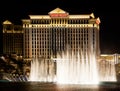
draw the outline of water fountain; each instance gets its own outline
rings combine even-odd
[[[116,82],[116,77],[115,64],[114,60],[101,60],[99,63],[99,77],[100,81],[112,82]]]
[[[66,84],[97,84],[101,81],[116,81],[115,70],[115,68],[114,63],[110,62],[112,63],[106,61],[101,63],[97,61],[95,54],[93,51],[89,52],[84,52],[81,50],[80,50],[76,52],[72,50],[67,50],[63,52],[58,52],[57,56],[58,57],[50,60],[49,61],[44,59],[38,58],[33,59],[32,63],[31,61],[31,66],[30,79],[28,80],[32,81],[49,82],[54,82]],[[56,69],[55,67],[55,62],[56,64]],[[56,73],[55,71],[56,70]]]
[[[98,73],[96,59],[95,54],[93,53],[88,54],[86,51],[85,55],[82,51],[78,52],[71,51],[67,50],[67,51],[62,53],[62,55],[60,55],[58,54],[56,61],[57,59],[57,82],[59,83],[74,84],[97,84],[98,82]]]
[[[2,90],[7,91],[14,91],[18,90],[18,85],[20,90],[21,91],[28,91],[32,90],[35,91],[39,90],[49,91],[119,91],[120,89],[119,85],[120,83],[114,82],[109,82],[112,81],[116,81],[115,75],[115,71],[114,62],[110,61],[105,61],[107,60],[101,61],[96,61],[96,57],[94,53],[95,52],[86,52],[86,53],[81,50],[76,52],[72,50],[66,50],[66,51],[58,53],[56,58],[52,58],[51,60],[46,60],[43,58],[34,58],[32,62],[31,60],[31,70],[29,80],[25,80],[26,78],[27,77],[22,77],[22,79],[17,75],[5,75],[5,77],[4,78],[10,80],[8,81],[13,81],[13,83],[5,82],[1,82],[0,85],[0,89],[2,86]],[[99,81],[110,81],[108,82],[103,82],[99,84],[98,85]],[[56,67],[55,65],[56,63]],[[56,72],[55,70],[56,68]]]
[[[35,60],[34,58],[32,62],[31,60],[31,70],[29,80],[32,81],[48,82],[54,82],[55,80],[55,78],[54,69],[55,71],[54,66],[54,62],[50,60],[49,61],[42,58],[35,58]]]
[[[10,82],[24,82],[28,81],[28,77],[25,75],[13,74],[6,73],[2,73],[2,79]]]

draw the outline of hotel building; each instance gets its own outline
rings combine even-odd
[[[3,54],[14,54],[21,55],[22,57],[23,53],[23,30],[21,25],[15,25],[11,22],[7,20],[3,22]]]
[[[96,18],[93,13],[89,14],[80,14],[74,15],[67,12],[59,8],[56,8],[48,13],[48,15],[29,15],[29,19],[22,19],[23,25],[15,25],[11,23],[11,22],[7,20],[3,22],[3,53],[8,54],[16,53],[17,54],[23,55],[25,61],[29,63],[32,59],[37,58],[44,58],[45,60],[50,61],[52,58],[50,57],[57,58],[58,53],[64,52],[68,49],[74,53],[81,52],[82,50],[83,55],[88,55],[83,57],[85,58],[83,59],[87,60],[86,57],[90,57],[91,54],[94,53],[100,63],[99,68],[104,67],[105,71],[105,72],[110,71],[106,69],[111,66],[112,62],[117,65],[116,67],[117,75],[120,76],[120,55],[118,54],[100,54],[99,39],[99,33],[100,29],[99,27],[100,21],[99,17]],[[26,70],[30,70],[30,64],[29,66],[25,65],[24,69],[24,73]],[[106,63],[110,64],[108,67],[104,65],[103,65],[106,60]],[[100,72],[103,74],[103,71]],[[48,66],[49,64],[49,62],[48,62]]]
[[[77,52],[80,50],[82,50],[82,51],[85,56],[87,52],[88,56],[91,53],[95,53],[95,54],[98,58],[100,54],[99,43],[99,27],[100,19],[95,17],[93,13],[89,14],[84,14],[72,15],[65,11],[59,8],[57,8],[48,13],[48,15],[29,15],[30,18],[28,19],[22,19],[23,24],[24,38],[24,58],[28,59],[37,58],[41,57],[47,60],[51,60],[51,56],[55,58],[57,57],[57,53],[64,51],[68,48],[76,53]]]

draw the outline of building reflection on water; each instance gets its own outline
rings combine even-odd
[[[77,85],[73,84],[68,84],[70,85],[66,84],[62,84],[48,83],[31,82],[27,83],[29,82],[27,82],[0,82],[0,90],[3,91],[119,91],[120,89],[120,83],[109,83],[105,82],[107,83],[102,83],[98,85],[81,85],[75,84]]]

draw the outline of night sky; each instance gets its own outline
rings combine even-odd
[[[15,24],[22,24],[21,19],[24,19],[29,18],[28,15],[35,14],[39,15],[42,14],[46,15],[52,10],[58,7],[68,12],[70,13],[68,14],[90,14],[93,12],[95,16],[95,17],[99,17],[101,21],[100,28],[100,45],[101,53],[105,53],[109,54],[120,53],[120,32],[119,34],[120,28],[119,30],[120,25],[119,20],[120,22],[120,13],[119,15],[120,10],[119,0],[5,0],[1,0],[0,3],[0,34],[1,32],[0,39],[1,43],[0,44],[0,53],[2,53],[2,22],[6,20],[9,20]],[[107,2],[109,3],[106,3]]]

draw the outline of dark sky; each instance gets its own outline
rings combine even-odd
[[[100,45],[101,53],[120,53],[120,32],[119,34],[120,28],[119,30],[120,22],[119,24],[120,18],[120,13],[119,15],[120,10],[119,0],[82,0],[1,0],[0,3],[0,30],[2,34],[2,22],[6,20],[10,20],[11,21],[15,24],[21,24],[21,19],[29,18],[28,15],[33,14],[45,14],[47,15],[49,11],[50,11],[58,7],[68,12],[70,13],[68,14],[84,14],[89,13],[89,14],[93,12],[95,16],[95,17],[99,17],[101,21],[100,28]],[[2,35],[0,35],[0,38],[2,42]],[[1,42],[0,47],[2,44]],[[1,49],[2,51],[2,46]]]

